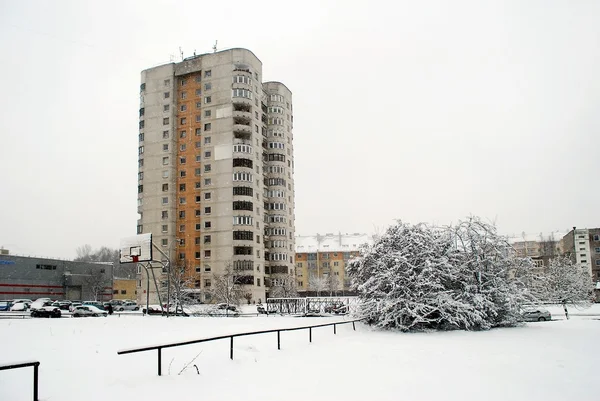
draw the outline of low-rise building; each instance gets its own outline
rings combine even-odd
[[[350,291],[350,280],[347,275],[348,262],[354,257],[359,255],[359,249],[361,245],[373,242],[372,237],[366,234],[343,234],[333,234],[302,236],[296,236],[296,275],[298,290],[301,294],[314,295],[318,293],[346,293]]]
[[[135,300],[137,297],[136,283],[136,279],[118,278],[113,279],[113,285],[112,289],[113,293],[112,298],[119,300]]]
[[[25,298],[34,299],[47,297],[56,300],[96,300],[103,301],[112,299],[112,283],[113,267],[112,263],[102,263],[80,262],[47,258],[19,256],[2,253],[0,257],[0,300],[6,299]]]

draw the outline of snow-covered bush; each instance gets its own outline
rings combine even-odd
[[[350,262],[348,272],[362,301],[361,312],[370,324],[383,328],[394,328],[406,331],[426,329],[436,329],[440,330],[461,329],[476,330],[517,323],[519,307],[529,298],[523,279],[530,273],[530,262],[515,257],[509,244],[497,234],[495,228],[474,217],[453,227],[441,228],[431,227],[425,224],[411,225],[400,222],[390,228],[371,246],[362,248],[360,257]]]

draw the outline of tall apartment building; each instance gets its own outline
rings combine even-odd
[[[185,272],[204,301],[210,301],[209,291],[215,276],[229,269],[254,301],[264,301],[271,279],[280,275],[294,275],[294,180],[292,92],[281,82],[262,82],[262,63],[250,50],[236,48],[223,51],[190,57],[180,62],[163,65],[142,71],[140,97],[138,196],[138,233],[152,233],[154,243],[170,257],[173,265],[185,266]],[[145,299],[146,272],[138,268],[138,292],[140,299]],[[156,292],[150,289],[152,302],[157,302]]]
[[[341,234],[335,234],[300,236],[296,236],[296,275],[298,291],[313,294],[319,292],[324,294],[346,292],[350,290],[350,279],[346,276],[348,262],[354,257],[359,255],[359,249],[362,244],[372,243],[372,238],[365,234]],[[313,279],[316,278],[321,279],[321,282]],[[333,281],[330,277],[334,277]]]

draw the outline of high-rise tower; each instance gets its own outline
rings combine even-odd
[[[152,233],[154,243],[170,256],[172,266],[185,266],[185,273],[203,301],[210,301],[210,288],[216,276],[230,270],[244,290],[255,302],[264,301],[272,281],[294,275],[294,180],[292,94],[286,86],[278,82],[262,82],[262,63],[251,51],[238,48],[186,58],[182,62],[163,65],[143,71],[141,75],[138,180],[138,233]],[[146,272],[138,268],[138,298],[144,299]],[[152,284],[151,302],[158,301]],[[165,277],[161,270],[154,270],[156,275]]]

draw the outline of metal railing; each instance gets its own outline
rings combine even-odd
[[[33,375],[33,400],[38,401],[38,370],[40,363],[39,361],[28,361],[24,362],[16,363],[4,365],[0,365],[0,371],[28,367],[33,366],[34,370]]]
[[[263,334],[272,333],[277,333],[277,349],[281,350],[281,332],[290,331],[294,331],[308,329],[309,333],[309,342],[312,342],[312,329],[321,327],[332,326],[334,334],[337,334],[337,326],[340,325],[352,323],[353,330],[357,330],[354,323],[363,320],[363,318],[359,319],[330,323],[315,325],[290,328],[275,329],[224,335],[182,342],[165,344],[131,349],[121,350],[116,353],[119,355],[157,350],[158,361],[158,375],[161,376],[162,370],[162,349],[213,341],[230,338],[230,359],[234,360],[234,338],[238,337]]]

